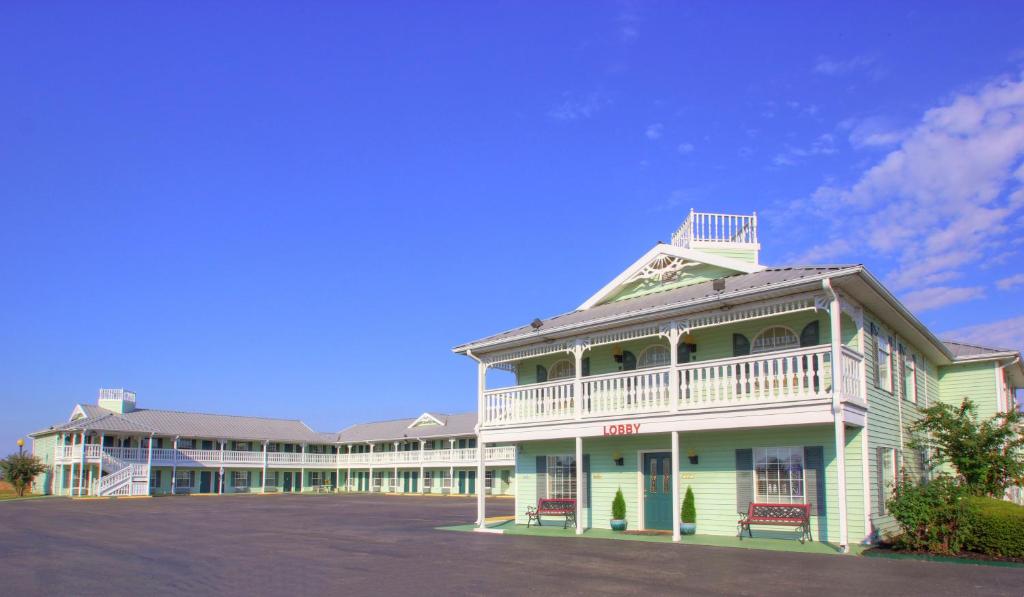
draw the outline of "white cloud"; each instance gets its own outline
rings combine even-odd
[[[1003,278],[996,282],[997,287],[1002,290],[1009,290],[1017,286],[1024,286],[1024,273],[1020,273]]]
[[[902,297],[904,304],[913,311],[921,312],[980,298],[984,298],[985,294],[983,287],[964,287],[937,286],[905,293]]]
[[[995,81],[971,93],[956,96],[949,104],[926,111],[918,124],[908,130],[896,147],[867,170],[850,186],[826,184],[818,188],[810,197],[793,202],[783,209],[794,217],[814,219],[826,241],[818,248],[835,256],[876,253],[894,264],[886,279],[897,290],[913,288],[924,304],[933,304],[921,287],[959,278],[970,268],[1005,251],[1005,244],[1012,241],[1010,232],[1024,205],[1024,80],[1017,78]],[[956,296],[947,285],[931,289],[943,295]],[[851,234],[861,242],[850,244]]]
[[[814,156],[835,154],[837,150],[834,145],[834,137],[830,134],[822,134],[807,147],[802,148],[790,145],[786,145],[784,151],[776,155],[773,159],[773,164],[777,166],[789,166],[796,165],[801,159]]]
[[[564,93],[562,101],[554,106],[547,112],[547,116],[555,120],[564,121],[572,121],[591,118],[612,102],[599,92],[594,92],[582,97],[577,97],[569,93]]]
[[[833,76],[840,75],[855,71],[871,69],[876,64],[876,58],[869,56],[857,56],[844,60],[840,60],[832,59],[826,56],[819,56],[813,69],[815,73],[828,76]]]
[[[655,124],[648,125],[645,131],[646,137],[651,140],[655,140],[659,139],[663,135],[664,127],[662,123],[653,123]]]
[[[691,143],[681,143],[677,148],[677,151],[682,154],[687,154],[691,153],[695,150],[695,146]]]
[[[1003,320],[956,329],[940,334],[943,339],[958,340],[987,347],[1012,349],[1021,350],[1024,346],[1024,316],[1018,316]]]
[[[849,119],[840,123],[839,127],[850,130],[849,141],[854,148],[873,147],[890,147],[904,140],[908,136],[909,131],[902,129],[883,118],[875,117],[860,119]]]

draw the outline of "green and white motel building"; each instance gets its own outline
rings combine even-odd
[[[516,523],[526,524],[525,509],[544,497],[576,497],[580,534],[587,528],[608,528],[614,494],[621,488],[626,500],[629,529],[670,529],[679,541],[680,494],[690,485],[695,493],[698,533],[736,535],[738,515],[752,502],[811,504],[813,538],[841,545],[871,540],[892,525],[884,503],[899,470],[924,475],[924,455],[910,450],[907,427],[926,405],[939,401],[958,403],[966,396],[977,402],[983,417],[1015,407],[1014,391],[1024,386],[1024,368],[1017,352],[939,340],[862,265],[771,267],[760,264],[756,216],[691,213],[667,244],[658,244],[572,311],[453,348],[478,366],[478,437],[482,445],[516,445]],[[514,376],[514,386],[491,388],[487,373],[496,368]],[[485,499],[478,499],[478,529],[486,532]]]
[[[1024,369],[1018,352],[939,340],[861,265],[770,267],[760,264],[756,216],[691,213],[666,245],[660,242],[573,311],[455,347],[455,352],[473,359],[478,366],[477,412],[362,424],[334,433],[315,432],[301,421],[139,409],[133,392],[101,389],[97,404],[75,406],[69,420],[33,434],[33,449],[52,469],[37,482],[37,491],[73,496],[108,496],[336,491],[478,495],[478,530],[487,531],[484,495],[515,495],[516,523],[526,524],[525,509],[544,497],[577,497],[579,534],[587,528],[608,528],[613,494],[623,490],[630,529],[670,530],[679,541],[680,495],[690,485],[696,496],[698,533],[735,535],[738,517],[750,502],[810,503],[814,539],[843,545],[871,540],[892,526],[883,504],[899,471],[923,475],[925,455],[910,450],[907,427],[927,404],[974,399],[984,417],[1016,406],[1013,393],[1024,386]],[[488,386],[488,372],[497,369],[514,384],[498,388]]]
[[[172,494],[211,494],[334,491],[469,495],[478,493],[478,455],[475,413],[450,415],[426,413],[417,418],[358,424],[336,433],[315,432],[301,421],[137,408],[135,393],[123,390],[100,390],[97,405],[77,404],[68,421],[32,434],[34,453],[52,468],[36,484],[36,491],[69,496],[138,496]],[[483,449],[485,495],[511,494],[516,447],[498,446]]]

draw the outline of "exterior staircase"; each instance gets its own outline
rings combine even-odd
[[[102,470],[107,473],[100,478],[96,490],[96,496],[139,496],[148,494],[149,466],[144,464],[133,464],[125,463],[103,451],[101,462]]]

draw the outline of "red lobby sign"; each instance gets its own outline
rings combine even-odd
[[[640,425],[639,423],[635,424],[625,423],[627,424],[619,424],[607,425],[603,427],[603,435],[607,436],[626,435],[633,435],[639,433]]]

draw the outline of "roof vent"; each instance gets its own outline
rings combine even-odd
[[[531,322],[530,326],[535,330],[539,330],[543,325],[543,322],[538,318],[536,318]]]
[[[713,280],[713,289],[718,292],[724,291],[725,289],[726,283],[724,278],[720,278]]]

